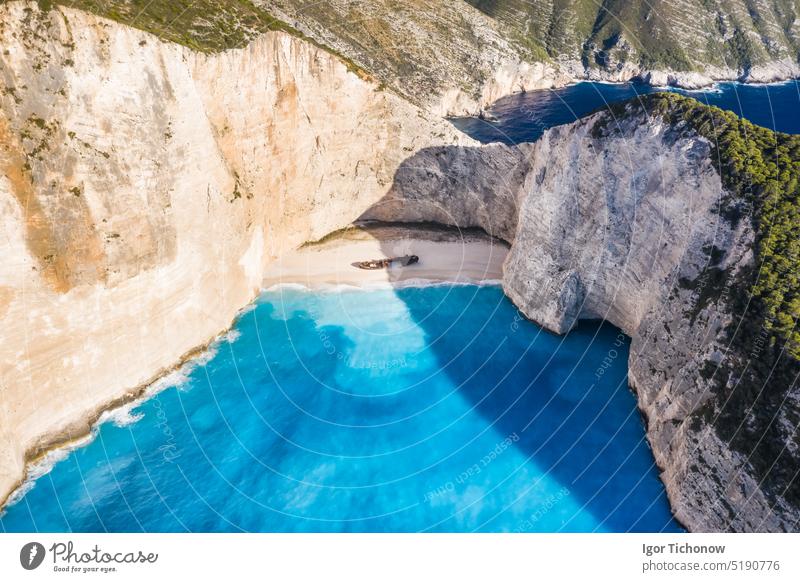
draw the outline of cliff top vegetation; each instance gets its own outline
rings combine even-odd
[[[742,0],[680,2],[675,0],[607,0],[601,3],[594,0],[465,0],[475,7],[543,46],[552,57],[566,56],[582,59],[587,66],[610,69],[627,62],[647,68],[666,68],[682,71],[701,69],[709,65],[745,71],[756,65],[784,58],[797,59],[799,44],[796,27],[798,5],[796,0],[775,0],[766,4]]]
[[[302,39],[332,54],[342,61],[350,71],[365,79],[372,78],[365,70],[340,52],[306,35],[261,7],[248,0],[171,0],[167,1],[151,0],[37,0],[38,8],[44,13],[58,6],[78,9],[150,33],[162,40],[179,44],[199,52],[212,53],[244,47],[257,37],[269,31],[280,31]],[[0,0],[1,4],[13,0]]]

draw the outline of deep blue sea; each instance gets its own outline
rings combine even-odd
[[[616,84],[583,82],[560,89],[535,91],[513,95],[499,100],[489,111],[494,120],[490,121],[477,118],[457,118],[452,120],[455,126],[481,142],[500,142],[509,144],[536,141],[547,128],[572,122],[600,108],[641,95],[662,90],[638,83]],[[672,90],[692,97],[704,103],[732,111],[758,125],[782,132],[800,134],[800,80],[771,85],[748,85],[737,83],[722,83],[707,91],[686,91]]]
[[[3,531],[160,531],[377,532],[448,531],[513,531],[576,532],[677,531],[626,376],[628,339],[612,326],[587,322],[565,337],[558,337],[523,319],[498,287],[436,286],[390,290],[313,292],[285,287],[264,293],[253,308],[241,314],[232,333],[213,348],[214,353],[186,372],[180,382],[97,427],[92,443],[72,451],[45,474],[0,519]]]

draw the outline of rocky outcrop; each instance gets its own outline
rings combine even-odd
[[[491,235],[512,242],[518,223],[518,207],[529,189],[533,145],[528,144],[512,147],[498,144],[476,147],[456,147],[442,146],[422,149],[399,166],[390,191],[381,201],[368,209],[360,218],[364,220],[418,222],[431,221],[460,228],[479,227]]]
[[[267,33],[245,48],[210,56],[160,41],[152,35],[65,7],[42,13],[35,2],[0,4],[0,254],[0,389],[0,500],[22,479],[26,460],[54,444],[85,432],[100,410],[125,398],[225,329],[259,289],[265,267],[281,252],[348,224],[389,190],[397,166],[419,148],[456,143],[472,144],[446,124],[359,77],[329,53],[284,32]]]
[[[692,89],[708,86],[718,81],[771,82],[799,78],[800,16],[790,6],[780,9],[742,0],[722,4],[665,0],[659,2],[574,0],[564,3],[551,0],[416,0],[398,3],[391,0],[326,0],[320,3],[297,0],[258,0],[254,2],[319,42],[347,56],[399,94],[438,115],[458,116],[479,114],[499,98],[517,92],[562,86],[580,80],[623,82],[638,79],[656,86],[675,86]]]
[[[742,452],[721,436],[739,423],[754,423],[756,408],[733,420],[723,418],[736,378],[720,379],[717,367],[742,355],[730,341],[729,326],[737,323],[730,296],[748,294],[743,273],[752,265],[754,233],[749,220],[732,220],[722,208],[731,202],[717,169],[712,143],[685,125],[673,125],[632,105],[625,111],[599,113],[573,124],[551,129],[538,142],[518,147],[440,148],[422,151],[400,166],[391,193],[364,216],[414,221],[430,219],[462,227],[479,226],[513,244],[504,267],[504,290],[525,315],[556,333],[566,333],[581,319],[607,319],[632,337],[628,376],[648,425],[648,436],[676,517],[692,531],[796,531],[800,509],[787,500],[796,489],[775,470],[762,474],[754,469],[753,449]],[[783,415],[773,421],[789,428],[763,436],[776,440],[776,447],[797,451],[796,439],[786,406],[798,400],[798,391],[787,384]],[[795,466],[785,456],[780,465]],[[747,362],[738,362],[732,367],[741,370]]]
[[[706,66],[700,71],[649,70],[636,67],[629,68],[619,79],[610,78],[606,75],[598,75],[598,78],[610,80],[623,80],[631,78],[638,78],[648,84],[658,87],[665,87],[672,86],[687,89],[698,89],[706,87],[720,81],[736,81],[744,83],[773,83],[800,78],[800,63],[787,58],[752,67],[746,70],[742,70],[722,67]]]

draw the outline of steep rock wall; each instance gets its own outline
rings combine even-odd
[[[431,221],[462,228],[479,227],[488,233],[509,242],[513,240],[518,221],[518,208],[529,188],[532,146],[525,143],[517,147],[495,144],[475,147],[440,146],[423,149],[400,165],[395,175],[392,188],[382,200],[368,209],[360,218],[366,220],[418,222]]]
[[[419,148],[448,143],[473,143],[444,124],[353,74],[331,54],[281,32],[266,33],[246,48],[209,56],[157,40],[146,33],[63,7],[41,14],[35,2],[0,5],[0,234],[0,390],[0,501],[22,477],[26,460],[53,444],[84,433],[101,409],[127,396],[225,329],[258,290],[265,266],[281,252],[347,224],[388,191],[397,165]]]

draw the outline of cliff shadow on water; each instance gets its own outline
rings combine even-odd
[[[555,335],[527,319],[497,287],[490,290],[477,286],[452,286],[438,302],[424,301],[418,289],[395,289],[395,293],[424,332],[428,344],[455,389],[452,397],[463,399],[469,409],[479,413],[499,442],[513,434],[513,448],[541,473],[519,492],[520,500],[529,495],[539,500],[520,529],[534,532],[543,526],[542,515],[555,510],[564,495],[593,518],[597,531],[677,531],[682,529],[674,520],[645,435],[645,426],[626,376],[630,339],[616,327],[598,320],[583,321],[565,336]],[[452,228],[454,240],[466,240],[466,229],[478,228],[509,243],[513,242],[520,200],[525,191],[529,169],[528,149],[494,145],[481,148],[447,147],[424,149],[401,165],[388,195],[362,215],[361,219],[414,222],[423,220],[439,222]],[[455,317],[435,316],[451,298],[463,307]],[[554,496],[545,481],[554,479],[560,486]],[[384,249],[388,256],[397,245],[386,245]],[[564,523],[567,530],[574,521],[574,515]],[[487,460],[475,458],[477,468]],[[458,339],[453,341],[453,329],[458,329]]]
[[[510,438],[518,454],[540,472],[518,491],[519,506],[526,506],[528,499],[540,499],[529,514],[531,532],[555,525],[536,522],[565,495],[592,518],[599,531],[675,531],[677,525],[672,521],[666,497],[645,438],[645,428],[634,397],[628,386],[626,371],[630,341],[619,329],[600,321],[584,321],[568,334],[560,337],[525,319],[497,287],[453,286],[431,301],[418,288],[396,289],[395,296],[404,302],[413,321],[423,330],[426,342],[454,389],[451,398],[462,399],[466,408],[480,415],[498,443]],[[484,451],[488,457],[477,455],[473,462],[482,472],[491,461],[493,451]],[[447,303],[460,305],[459,314],[437,317],[437,311],[448,310]],[[572,516],[561,522],[568,532],[577,520]],[[554,496],[552,479],[559,483]],[[501,478],[514,479],[514,473]]]
[[[390,190],[384,197],[365,211],[358,219],[388,222],[405,222],[409,223],[434,222],[458,228],[478,227],[493,236],[510,243],[513,239],[517,224],[519,203],[527,190],[530,170],[531,143],[512,147],[501,143],[481,146],[440,146],[424,148],[402,162],[396,170]]]

